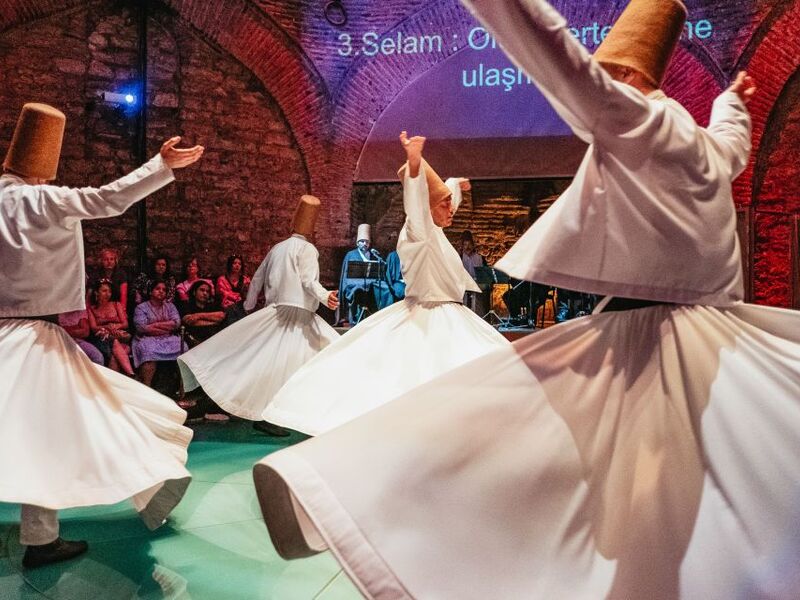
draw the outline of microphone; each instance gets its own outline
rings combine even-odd
[[[370,249],[371,254],[379,259],[382,258],[381,255],[376,249],[372,248],[373,249]]]

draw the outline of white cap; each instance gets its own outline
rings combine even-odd
[[[360,224],[358,227],[356,241],[365,240],[371,240],[371,226],[368,224]]]
[[[445,186],[451,191],[451,201],[453,209],[453,212],[457,211],[463,199],[462,191],[460,185],[463,178],[454,178],[450,177],[445,182]]]

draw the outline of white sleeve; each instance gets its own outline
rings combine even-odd
[[[98,188],[71,188],[46,185],[38,187],[42,204],[46,207],[51,207],[54,213],[61,216],[66,222],[115,216],[121,214],[133,204],[151,194],[174,180],[173,172],[163,161],[159,154],[152,159],[127,175],[111,183]]]
[[[319,281],[319,269],[318,254],[312,245],[305,246],[299,256],[299,272],[302,286],[306,292],[318,299],[322,304],[327,304],[328,299],[330,292],[323,287]]]
[[[262,261],[252,278],[249,286],[247,295],[243,305],[244,309],[248,311],[252,310],[256,305],[258,301],[259,295],[263,290],[265,283],[267,263],[269,258],[269,253]]]
[[[731,165],[732,179],[740,175],[747,165],[751,149],[751,118],[745,105],[737,94],[731,91],[725,91],[714,100],[710,121],[707,130],[716,143],[721,153]]]
[[[577,136],[589,143],[601,135],[617,136],[633,128],[646,119],[651,109],[643,94],[631,92],[625,85],[614,82],[610,76],[569,31],[564,17],[545,0],[462,0],[463,4],[472,11],[495,37],[511,60],[534,80],[540,90]]]
[[[410,239],[415,242],[427,239],[429,231],[434,225],[430,209],[429,193],[425,173],[425,168],[430,168],[423,158],[417,177],[410,177],[407,163],[401,170],[403,179],[403,200],[407,230]]]

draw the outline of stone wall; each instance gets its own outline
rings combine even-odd
[[[242,253],[251,273],[272,245],[286,236],[297,198],[310,187],[304,158],[279,107],[258,78],[222,49],[204,39],[171,12],[163,9],[154,11],[149,23],[148,70],[147,156],[152,156],[170,135],[182,135],[186,143],[202,143],[208,148],[200,165],[176,172],[177,182],[155,194],[146,203],[149,252],[167,252],[178,272],[189,257],[197,255],[205,272],[222,272],[228,254]],[[15,27],[0,35],[0,66],[8,84],[0,87],[0,153],[4,153],[20,106],[30,100],[48,102],[64,110],[69,118],[58,182],[68,185],[102,185],[136,167],[136,117],[123,109],[103,102],[97,95],[104,91],[134,90],[137,79],[137,25],[135,12],[104,2],[96,2]],[[133,269],[136,258],[136,208],[119,217],[84,224],[87,257],[91,263],[102,246],[119,247],[124,264]]]
[[[446,231],[447,237],[456,245],[463,230],[472,231],[478,252],[485,257],[488,264],[494,264],[549,205],[568,184],[569,180],[530,180],[526,181],[477,181],[472,183],[472,190],[466,193],[451,226]],[[399,184],[365,184],[353,186],[353,230],[350,237],[355,240],[357,224],[364,222],[372,225],[373,246],[385,253],[394,249],[404,221],[401,188]]]
[[[180,263],[190,254],[199,254],[207,271],[219,271],[228,252],[241,251],[252,266],[283,234],[297,194],[310,191],[323,198],[324,208],[317,236],[324,280],[330,284],[338,275],[338,263],[360,219],[375,222],[380,245],[392,246],[402,220],[396,187],[353,188],[353,171],[369,129],[406,85],[459,47],[447,47],[441,55],[346,57],[335,51],[342,32],[357,37],[370,30],[382,35],[415,34],[429,27],[462,40],[471,21],[457,0],[347,0],[348,24],[336,27],[324,19],[324,4],[313,0],[151,0],[147,144],[151,154],[165,137],[176,132],[209,148],[201,167],[178,174],[178,182],[148,200],[149,251],[166,250]],[[753,117],[753,159],[735,185],[736,207],[750,214],[752,237],[747,251],[754,300],[782,306],[800,305],[795,279],[798,268],[795,222],[800,214],[796,169],[800,113],[797,108],[797,73],[800,62],[800,0],[688,0],[693,19],[713,18],[715,35],[703,43],[685,38],[665,83],[666,91],[680,100],[701,123],[708,120],[711,99],[744,67],[759,81],[759,93],[750,106]],[[60,180],[66,184],[100,184],[136,166],[135,123],[121,111],[97,102],[96,93],[136,80],[136,8],[143,3],[132,0],[6,0],[0,13],[0,66],[5,78],[0,90],[0,152],[4,152],[19,106],[28,99],[49,102],[66,110],[69,120]],[[513,241],[521,218],[546,191],[523,193],[516,188],[525,182],[477,184],[475,205],[460,212],[451,233],[455,238],[464,227],[475,229],[480,247],[492,259]],[[135,210],[119,218],[85,226],[89,253],[106,244],[119,246],[129,264],[136,253]],[[553,4],[573,21],[585,18],[580,3],[553,0]],[[612,0],[595,19],[610,21],[627,0]]]

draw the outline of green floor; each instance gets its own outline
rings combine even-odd
[[[308,599],[335,600],[356,599],[361,597],[329,553],[303,560],[287,562],[276,556],[259,513],[251,476],[252,465],[263,456],[301,438],[297,435],[277,441],[255,432],[247,421],[227,424],[207,424],[196,427],[188,464],[194,478],[186,496],[165,525],[156,532],[148,532],[128,503],[111,506],[69,510],[61,512],[61,534],[68,539],[87,539],[91,545],[87,555],[70,562],[31,571],[22,571],[17,521],[20,509],[16,505],[0,504],[0,599],[105,600],[137,599],[216,600],[259,599],[301,600]]]

